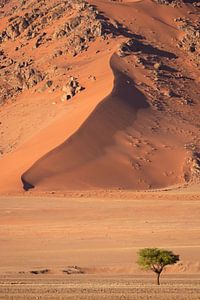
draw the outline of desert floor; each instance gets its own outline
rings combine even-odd
[[[135,193],[119,191],[111,192],[82,192],[69,193],[64,196],[34,196],[29,193],[19,197],[1,197],[0,202],[0,299],[99,299],[103,297],[103,299],[200,299],[200,209],[199,192],[181,192],[177,191]],[[138,249],[143,247],[161,247],[169,249],[180,255],[181,262],[174,266],[167,269],[162,279],[163,285],[159,288],[153,284],[153,274],[140,272],[136,263]],[[70,266],[78,266],[85,272],[81,275],[69,275],[62,272]],[[34,275],[29,271],[49,269],[47,274]]]
[[[189,1],[181,6],[159,5],[159,1],[141,0],[89,0],[90,7],[84,1],[36,0],[28,1],[0,0],[0,162],[0,299],[108,299],[200,300],[200,152],[199,123],[200,99],[199,40],[199,8]],[[142,272],[137,265],[137,251],[144,247],[160,247],[169,249],[180,256],[181,261],[174,266],[167,268],[162,277],[160,288],[155,285],[154,274]]]
[[[196,300],[200,299],[200,279],[194,276],[174,277],[168,277],[162,280],[162,285],[156,286],[150,277],[138,276],[109,276],[91,275],[61,276],[38,275],[40,276],[32,277],[28,276],[26,277],[0,278],[0,299],[68,299],[72,300],[83,299],[104,299],[108,300],[113,299],[119,300],[126,299],[132,300],[136,299],[161,300]]]

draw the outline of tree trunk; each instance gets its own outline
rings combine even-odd
[[[157,285],[160,285],[160,274],[162,273],[157,273]]]

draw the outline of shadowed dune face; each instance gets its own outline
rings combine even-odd
[[[193,148],[198,146],[198,130],[199,116],[197,112],[199,107],[198,94],[198,73],[189,60],[187,52],[178,46],[183,34],[180,30],[178,20],[188,17],[188,10],[195,12],[196,8],[189,5],[178,7],[167,6],[158,4],[154,1],[110,1],[88,0],[91,10],[99,12],[92,22],[100,24],[96,38],[88,40],[87,45],[82,45],[82,40],[76,41],[79,49],[66,48],[66,36],[62,38],[62,27],[66,21],[71,23],[71,11],[59,14],[59,18],[49,23],[44,20],[47,26],[41,29],[41,35],[37,41],[24,36],[25,32],[15,40],[10,39],[3,44],[6,63],[8,53],[12,63],[21,61],[20,55],[24,55],[24,71],[32,65],[44,75],[44,79],[31,89],[23,91],[15,103],[5,106],[5,113],[1,114],[1,128],[2,146],[0,145],[0,165],[1,171],[0,189],[3,193],[12,190],[22,191],[22,183],[26,191],[35,187],[37,191],[109,188],[139,189],[160,188],[192,181],[191,162]],[[71,76],[75,76],[85,91],[69,102],[63,101],[63,88]],[[107,66],[111,55],[117,50],[119,54],[122,46],[127,43],[129,38],[133,39],[129,46],[129,54],[120,58],[114,55],[111,60],[111,69]],[[41,10],[52,10],[48,6],[51,2],[41,2]],[[85,35],[85,26],[89,24],[84,22],[77,32]],[[17,42],[28,39],[26,45],[19,49]],[[78,55],[70,57],[69,50],[78,50]],[[30,5],[25,3],[23,8],[24,12],[31,10]],[[79,17],[78,9],[73,7],[72,12]],[[50,87],[44,82],[48,77],[50,81]],[[33,50],[33,42],[40,45]],[[10,51],[11,41],[15,50]],[[191,20],[195,19],[193,12],[190,16]],[[113,74],[116,79],[112,87]],[[5,11],[9,10],[7,5]],[[37,4],[34,0],[33,5]]]
[[[137,116],[137,112],[141,109],[148,109],[148,104],[144,96],[135,86],[133,80],[125,74],[118,70],[117,65],[118,56],[113,55],[111,62],[111,67],[115,77],[113,90],[110,95],[105,98],[96,108],[75,134],[74,134],[61,145],[47,154],[39,160],[28,170],[22,176],[22,180],[25,189],[40,186],[48,186],[51,188],[62,188],[70,186],[76,183],[83,188],[93,186],[99,187],[106,186],[110,180],[108,180],[107,175],[112,176],[114,180],[112,182],[113,186],[120,186],[121,171],[119,167],[123,167],[119,161],[117,170],[118,174],[115,173],[116,169],[113,164],[113,171],[111,168],[107,153],[110,148],[114,148],[118,153],[120,146],[117,137],[118,133],[122,132],[133,126]],[[92,170],[87,171],[87,167],[92,165]],[[83,173],[79,171],[82,167],[86,170]],[[103,159],[103,163],[97,163]],[[111,156],[115,157],[115,152]],[[74,173],[70,179],[70,174]]]

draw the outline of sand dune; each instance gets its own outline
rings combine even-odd
[[[51,150],[60,145],[65,138],[69,137],[72,133],[76,131],[94,109],[99,102],[110,92],[110,86],[112,86],[113,79],[113,75],[109,67],[110,53],[102,52],[99,57],[86,68],[83,66],[84,73],[87,77],[93,72],[94,66],[100,66],[96,73],[99,79],[97,84],[89,83],[89,91],[78,96],[78,102],[73,102],[68,105],[67,108],[63,108],[63,105],[60,105],[60,111],[56,118],[52,119],[49,125],[43,128],[39,128],[34,132],[30,138],[20,143],[18,149],[7,154],[2,158],[0,160],[0,167],[1,171],[0,176],[0,190],[4,193],[14,193],[22,191],[21,175],[36,161]],[[42,107],[42,102],[38,102],[39,107],[42,111],[40,112],[43,119],[46,114],[46,106]],[[14,115],[12,119],[14,122],[13,127],[17,121],[16,110],[14,107],[13,112]],[[30,121],[32,117],[29,110],[26,121]],[[9,115],[9,109],[13,109],[8,106],[8,113]],[[36,128],[33,125],[33,130]],[[24,100],[27,101],[26,97]]]
[[[120,60],[117,56],[113,56],[111,60],[111,67],[114,73],[115,79],[113,91],[95,109],[74,135],[73,135],[64,143],[46,155],[33,165],[22,177],[23,181],[35,186],[50,186],[54,189],[62,189],[68,187],[77,188],[87,188],[91,186],[96,187],[107,187],[111,186],[115,187],[120,186],[130,187],[134,186],[134,181],[131,177],[132,165],[123,161],[123,152],[129,151],[120,136],[132,126],[137,117],[137,112],[141,109],[147,109],[149,105],[146,101],[144,95],[137,90],[132,79],[120,71],[118,64],[118,60]],[[127,161],[131,157],[127,157]]]
[[[0,299],[62,299],[135,299],[181,299],[199,299],[200,247],[200,114],[200,100],[199,85],[200,81],[199,18],[199,8],[191,0],[167,5],[153,0],[69,0],[65,1],[55,0],[32,1],[0,0],[0,210]],[[153,281],[151,272],[146,276],[137,264],[138,250],[145,247],[157,247],[171,250],[180,256],[181,261],[173,266],[168,266],[163,274],[163,287],[152,287]],[[77,274],[68,275],[69,269]]]
[[[144,162],[138,161],[137,156],[134,150],[134,137],[132,137],[132,131],[136,120],[140,123],[144,123],[145,119],[142,115],[138,116],[140,110],[145,110],[146,115],[150,117],[154,114],[144,96],[135,86],[133,79],[126,75],[121,70],[121,59],[116,55],[111,58],[111,67],[114,73],[115,78],[113,90],[95,109],[74,135],[73,135],[60,146],[53,150],[38,161],[26,172],[22,176],[22,180],[25,188],[34,187],[46,190],[84,189],[97,188],[118,188],[133,189],[153,187],[153,188],[165,186],[172,184],[178,183],[180,179],[173,181],[173,178],[163,174],[168,171],[166,167],[166,156],[172,163],[173,173],[178,172],[174,175],[181,177],[182,171],[178,164],[182,162],[182,156],[172,161],[169,153],[164,151],[157,155],[159,162],[159,170],[154,170],[151,164],[144,166]],[[141,145],[140,155],[146,158],[145,145]],[[145,177],[145,173],[151,175]],[[132,138],[132,142],[127,141]]]
[[[16,103],[6,103],[1,112],[2,125],[2,147],[5,151],[0,159],[0,193],[23,192],[23,188],[34,187],[34,191],[60,191],[78,189],[100,189],[104,188],[141,189],[161,188],[177,184],[193,183],[194,177],[197,182],[199,178],[191,172],[194,148],[198,152],[199,146],[198,131],[199,113],[198,84],[199,72],[188,55],[177,46],[183,33],[179,31],[174,19],[187,17],[190,8],[190,20],[195,21],[195,8],[190,4],[174,7],[157,4],[153,1],[106,1],[90,0],[90,4],[99,11],[98,18],[106,27],[106,36],[97,38],[89,43],[87,50],[66,59],[63,55],[54,58],[51,62],[48,57],[56,47],[64,48],[64,38],[55,41],[51,38],[34,51],[30,42],[22,49],[26,58],[31,55],[44,72],[48,67],[51,71],[48,75],[55,83],[55,90],[44,90],[43,82],[38,84],[38,89],[30,88],[16,98]],[[85,89],[70,102],[64,104],[60,102],[62,87],[69,75],[77,75]],[[124,57],[119,57],[119,46],[130,38],[134,39],[139,46],[139,50],[133,51]],[[9,44],[18,45],[18,39],[3,43],[3,50],[17,60],[17,51],[12,50]],[[48,26],[45,33],[50,34],[65,21],[63,16]],[[155,64],[162,66],[160,70],[154,68]],[[9,23],[6,16],[3,23]],[[4,7],[8,9],[13,2]],[[66,14],[66,20],[72,17]],[[184,59],[185,65],[181,64]]]

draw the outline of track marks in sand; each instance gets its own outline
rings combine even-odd
[[[73,181],[80,184],[83,188],[90,185],[105,186],[108,178],[107,175],[114,166],[112,173],[108,176],[114,176],[113,184],[116,186],[120,185],[121,167],[123,168],[123,163],[120,164],[120,157],[125,150],[120,134],[133,126],[136,119],[138,111],[142,109],[147,109],[149,106],[143,94],[135,87],[134,82],[130,77],[123,73],[118,68],[118,58],[115,54],[111,59],[111,67],[114,73],[115,78],[113,90],[110,95],[105,98],[96,108],[84,123],[77,131],[77,132],[61,145],[46,155],[38,161],[26,172],[22,176],[23,181],[35,186],[44,184],[54,188],[60,186],[68,186],[69,182],[73,185]],[[80,175],[79,170],[88,166],[92,166],[92,170],[85,171]],[[70,178],[72,172],[76,172],[75,178]],[[96,176],[96,182],[89,178]],[[113,157],[115,157],[112,163],[114,165],[109,165]],[[117,169],[114,167],[118,162],[119,165]],[[110,153],[111,149],[113,149],[113,153]],[[101,165],[97,161],[102,161]],[[117,176],[113,175],[117,172]]]

